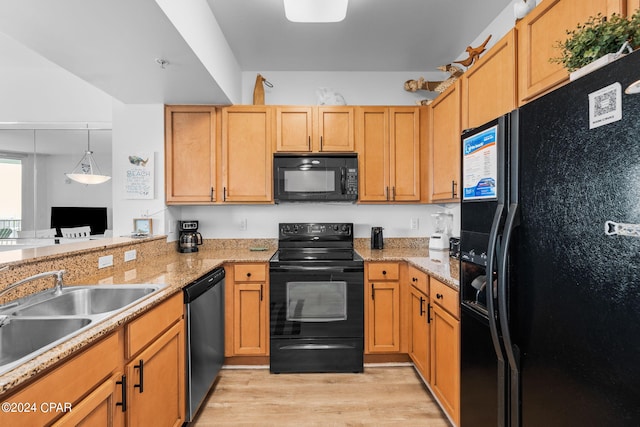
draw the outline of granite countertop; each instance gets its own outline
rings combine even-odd
[[[166,284],[166,287],[132,307],[102,321],[91,328],[31,360],[0,376],[0,394],[5,394],[65,358],[114,331],[124,324],[180,291],[183,287],[226,262],[268,262],[275,251],[275,247],[262,251],[255,251],[245,248],[233,248],[229,249],[211,248],[205,245],[198,253],[180,253],[172,250],[154,258],[152,262],[137,263],[134,268],[96,273],[66,284],[69,286],[87,284]],[[357,252],[367,261],[405,261],[457,290],[458,286],[458,262],[449,262],[449,255],[436,257],[423,248],[395,248],[376,250],[357,248]]]
[[[67,286],[86,284],[166,284],[166,287],[132,307],[102,321],[80,334],[47,351],[39,356],[5,373],[0,376],[0,395],[6,393],[29,380],[34,376],[74,353],[114,331],[124,324],[180,291],[188,284],[226,262],[267,262],[276,250],[252,251],[248,249],[230,249],[228,250],[206,250],[195,253],[183,254],[171,251],[149,263],[140,264],[129,270],[106,272],[84,277],[76,283],[67,283]]]
[[[444,283],[455,290],[459,290],[459,261],[449,257],[448,251],[430,251],[424,248],[394,248],[378,250],[363,248],[358,248],[357,252],[362,256],[365,261],[375,262],[394,261],[404,261]]]

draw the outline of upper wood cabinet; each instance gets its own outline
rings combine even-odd
[[[627,6],[626,4],[627,10],[627,14],[631,16],[634,12],[640,8],[640,0],[627,0]]]
[[[222,161],[222,202],[243,202],[248,203],[273,202],[272,187],[272,109],[265,106],[234,106],[222,108],[222,135],[221,139]]]
[[[431,165],[430,169],[431,185],[431,201],[459,201],[460,183],[461,121],[461,80],[457,80],[454,84],[437,97],[430,107],[431,116],[430,141]]]
[[[566,31],[575,29],[579,23],[583,23],[590,17],[598,14],[609,15],[613,13],[625,13],[627,5],[627,0],[544,0],[534,8],[532,12],[516,24],[518,32],[518,45],[519,101],[521,105],[543,94],[558,85],[568,81],[568,72],[560,64],[548,62],[550,58],[561,56],[560,50],[554,47],[558,41],[564,41],[567,37]]]
[[[470,68],[462,76],[463,101],[462,106],[462,129],[477,127],[489,121],[516,108],[518,104],[517,97],[516,48],[517,41],[515,29],[512,29],[488,51]]]
[[[314,107],[308,106],[276,106],[275,110],[276,120],[276,152],[351,152],[355,150],[354,123],[355,107],[339,106]]]
[[[214,106],[165,106],[165,191],[167,204],[207,204],[215,202],[218,196],[216,186],[216,134],[218,127],[218,116]]]
[[[297,107],[281,107],[279,106],[275,108],[276,120],[276,152],[312,152],[313,125],[313,107],[307,107],[303,106]]]
[[[421,167],[420,156],[420,109],[416,107],[358,107],[356,116],[357,128],[357,149],[359,156],[359,202],[420,202]]]

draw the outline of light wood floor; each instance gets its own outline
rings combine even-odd
[[[449,423],[411,366],[394,367],[365,367],[365,374],[270,374],[268,369],[223,369],[194,423],[197,426],[397,426],[450,427]]]

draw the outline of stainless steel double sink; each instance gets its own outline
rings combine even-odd
[[[102,321],[142,301],[166,286],[158,284],[140,284],[138,285],[97,285],[64,287],[59,291],[49,290],[25,297],[0,307],[0,375],[29,360],[34,358]]]

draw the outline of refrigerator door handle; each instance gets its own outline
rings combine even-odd
[[[509,380],[510,384],[510,394],[508,398],[510,401],[510,423],[515,426],[520,425],[519,403],[520,399],[519,393],[520,387],[520,369],[519,350],[512,344],[507,304],[508,298],[507,293],[508,281],[507,272],[509,247],[512,240],[512,235],[514,230],[519,224],[519,207],[517,203],[512,203],[509,208],[505,222],[503,240],[503,249],[498,260],[498,284],[497,288],[498,310],[498,314],[505,354],[508,361],[510,376]]]
[[[495,312],[493,289],[493,281],[494,265],[497,258],[496,249],[497,251],[497,244],[500,222],[504,208],[504,204],[500,203],[496,209],[489,237],[486,272],[487,282],[486,288],[487,296],[486,304],[488,313],[488,317],[491,335],[495,351],[499,361],[504,362],[502,347],[500,340]]]
[[[505,363],[502,345],[498,331],[495,307],[494,305],[493,284],[494,262],[497,258],[499,228],[504,209],[504,203],[499,202],[496,208],[490,232],[488,246],[486,274],[487,280],[486,290],[487,292],[487,301],[486,303],[488,314],[489,327],[498,365],[497,378],[498,389],[497,390],[498,414],[506,414],[506,392]],[[505,417],[499,415],[498,420],[497,427],[504,427],[505,423]]]

